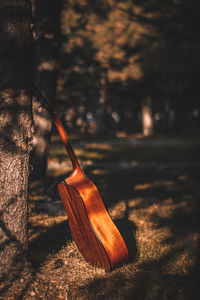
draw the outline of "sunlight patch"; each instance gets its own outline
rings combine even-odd
[[[174,182],[172,181],[154,181],[156,182],[148,183],[141,184],[134,186],[134,188],[132,189],[137,190],[144,190],[155,187],[170,187],[174,185]]]
[[[117,205],[111,206],[113,207],[109,209],[109,213],[111,216],[111,217],[115,219],[116,218],[122,218],[124,217],[124,213],[126,210],[127,205],[126,205],[125,201],[121,201],[116,204]]]
[[[130,208],[134,208],[135,207],[141,203],[143,203],[141,202],[145,199],[142,197],[137,197],[128,201],[128,205]]]
[[[94,169],[93,171],[92,169],[92,174],[97,175],[102,175],[108,173],[108,171],[104,169]]]

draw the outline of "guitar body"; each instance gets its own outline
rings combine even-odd
[[[94,183],[84,175],[77,175],[68,177],[58,185],[58,190],[68,216],[70,229],[74,240],[79,250],[87,262],[95,266],[104,268],[108,271],[115,266],[121,264],[128,259],[128,251],[125,243],[121,235],[107,212],[101,197]]]

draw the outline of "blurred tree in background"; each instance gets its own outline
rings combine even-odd
[[[200,10],[200,4],[197,0],[189,1],[168,0],[164,1],[153,0],[149,1],[138,0],[134,1],[105,0],[97,3],[89,0],[68,0],[62,15],[62,25],[65,42],[62,46],[62,65],[61,74],[63,89],[59,94],[59,98],[65,107],[63,115],[67,125],[75,130],[76,127],[83,132],[98,133],[122,131],[131,132],[137,132],[142,130],[142,117],[146,117],[143,112],[148,111],[147,119],[151,124],[150,135],[153,131],[161,133],[173,132],[182,133],[187,129],[193,130],[199,126],[199,89],[197,81],[197,74],[200,62],[198,53],[200,47],[198,22]]]
[[[59,55],[62,38],[61,33],[61,20],[62,0],[32,0],[32,10],[34,26],[33,29],[33,33],[35,49],[35,87],[41,90],[48,97],[51,102],[55,102],[57,87],[57,83],[59,71]],[[31,154],[31,162],[32,168],[31,177],[36,179],[43,178],[46,172],[48,152],[50,144],[52,125],[52,121],[47,111],[38,108],[39,104],[36,100],[33,103],[34,129],[34,145]]]
[[[36,86],[47,94],[52,102],[57,97],[55,104],[60,113],[65,125],[73,133],[104,135],[110,134],[115,135],[119,132],[130,133],[141,133],[145,136],[156,134],[183,134],[198,131],[200,123],[200,113],[198,75],[200,64],[199,54],[200,44],[198,20],[200,12],[200,3],[196,0],[189,1],[169,0],[164,1],[152,0],[145,1],[141,0],[104,0],[96,2],[90,0],[44,1],[33,0],[33,12],[35,24]],[[40,112],[34,111],[36,132],[35,137],[36,144],[33,154],[33,165],[38,177],[43,177],[46,169],[46,162],[51,132],[51,122],[44,110]],[[60,26],[63,32],[61,37]]]

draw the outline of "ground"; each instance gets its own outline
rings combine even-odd
[[[130,258],[128,262],[109,272],[91,266],[86,263],[77,249],[71,237],[66,215],[56,190],[56,183],[67,175],[70,170],[70,165],[64,149],[55,136],[51,149],[47,178],[42,182],[32,182],[30,192],[29,233],[30,237],[30,256],[34,269],[32,279],[28,281],[25,288],[17,294],[20,299],[74,299],[78,300],[91,299],[104,299],[108,300],[127,299],[200,299],[200,233],[199,229],[200,221],[199,217],[200,211],[200,161],[199,154],[200,144],[198,140],[182,139],[159,139],[145,140],[132,137],[113,140],[87,141],[74,140],[73,144],[77,154],[83,163],[87,176],[95,182],[100,191],[106,207],[121,233],[129,249]]]

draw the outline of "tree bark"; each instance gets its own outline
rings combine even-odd
[[[20,290],[19,285],[21,282],[21,290],[25,288],[31,274],[31,269],[28,257],[28,236],[27,232],[28,190],[29,162],[29,157],[32,133],[31,132],[31,100],[32,78],[32,46],[31,19],[31,6],[29,1],[19,0],[1,0],[0,3],[0,106],[0,263],[0,296],[11,297],[20,296]],[[14,286],[18,285],[17,296]]]
[[[59,65],[58,61],[61,39],[61,34],[60,30],[61,24],[61,14],[62,0],[32,0],[33,4],[33,16],[35,24],[35,83],[36,87],[43,92],[44,92],[51,102],[55,102]],[[41,179],[46,175],[48,153],[50,144],[52,125],[52,121],[47,111],[38,109],[39,104],[35,100],[33,106],[34,128],[33,150],[31,154],[31,164],[32,166],[31,179]]]

